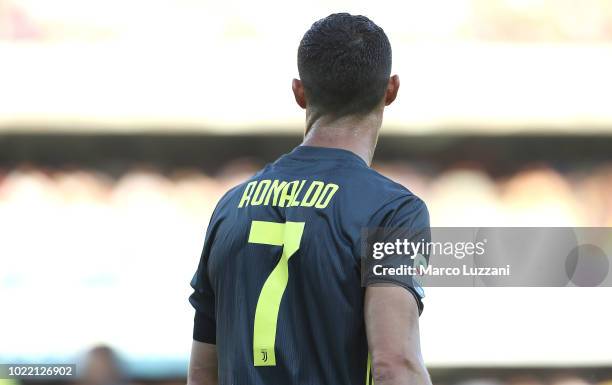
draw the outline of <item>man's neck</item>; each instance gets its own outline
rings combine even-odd
[[[367,115],[359,117],[349,116],[338,118],[333,120],[322,116],[309,121],[307,113],[307,129],[302,145],[321,147],[339,148],[353,152],[364,160],[370,166],[376,145],[379,131],[382,121],[382,112],[375,111]]]

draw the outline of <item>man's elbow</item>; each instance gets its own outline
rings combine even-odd
[[[422,360],[417,356],[397,354],[374,354],[372,364],[372,374],[375,384],[404,384],[425,385],[430,384],[429,376]]]

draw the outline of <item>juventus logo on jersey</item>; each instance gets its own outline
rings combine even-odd
[[[266,349],[262,349],[261,351],[262,355],[262,358],[263,362],[267,362],[268,358],[268,354]]]

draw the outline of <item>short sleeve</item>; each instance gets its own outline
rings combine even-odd
[[[191,285],[193,292],[189,298],[189,301],[196,311],[194,320],[193,337],[194,340],[206,343],[215,344],[216,340],[215,294],[208,273],[208,259],[210,248],[210,243],[212,242],[211,225],[209,227],[198,267],[191,281]]]
[[[206,232],[205,240],[198,267],[191,281],[191,285],[193,292],[189,298],[189,301],[196,311],[194,320],[193,339],[202,342],[212,344],[216,344],[216,307],[214,285],[211,279],[209,264],[210,255],[217,232],[224,219],[223,213],[234,192],[245,184],[240,184],[227,191],[219,201],[212,214],[210,222]]]
[[[372,216],[366,232],[365,248],[362,263],[362,278],[364,287],[376,284],[387,284],[400,286],[408,290],[416,299],[420,314],[423,310],[424,291],[413,273],[408,270],[415,267],[419,264],[427,265],[429,256],[424,251],[429,249],[423,246],[431,241],[431,234],[428,210],[424,202],[416,196],[411,195],[398,198],[387,204]]]

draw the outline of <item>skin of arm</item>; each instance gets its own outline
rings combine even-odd
[[[187,385],[218,385],[218,380],[217,353],[215,345],[201,342],[193,340],[189,367]]]
[[[403,288],[395,286],[374,286],[366,288],[364,314],[369,348],[372,360],[372,373],[375,385],[431,385],[431,381],[421,355],[419,332],[419,315],[418,306],[413,295]]]

